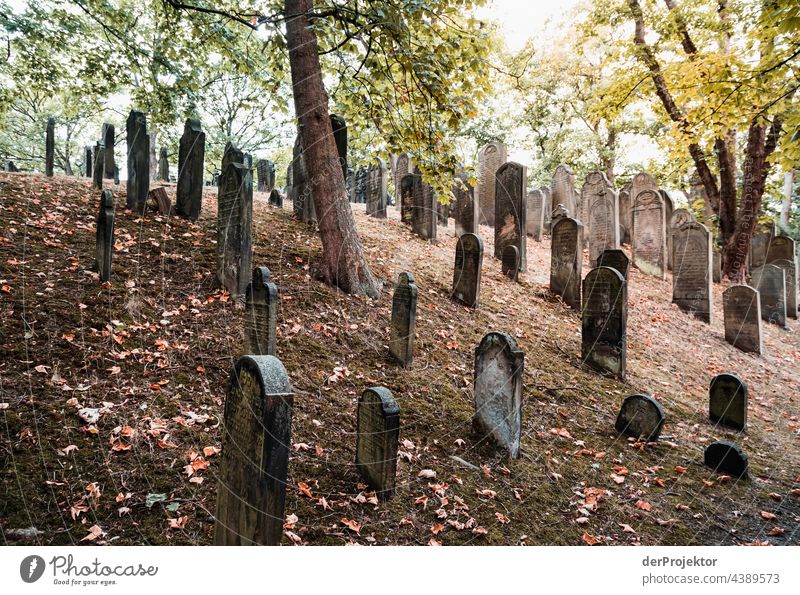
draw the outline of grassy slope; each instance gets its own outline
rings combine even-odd
[[[626,384],[587,370],[580,363],[580,327],[577,315],[548,295],[549,243],[528,243],[529,276],[518,285],[503,279],[492,253],[492,229],[481,229],[486,245],[480,310],[470,311],[449,301],[455,241],[451,229],[440,228],[441,242],[433,247],[412,236],[393,210],[387,222],[364,217],[363,207],[353,206],[372,271],[390,285],[378,302],[343,295],[308,276],[322,249],[313,230],[291,220],[289,211],[275,211],[256,195],[254,265],[269,266],[281,291],[278,354],[290,372],[296,395],[286,514],[297,516],[290,536],[302,543],[481,544],[675,544],[798,543],[800,344],[796,320],[787,329],[765,328],[765,357],[744,354],[723,342],[720,286],[715,286],[717,319],[711,328],[679,312],[670,302],[670,284],[631,271],[628,378]],[[215,194],[209,191],[199,224],[149,215],[142,220],[123,210],[125,187],[113,187],[118,207],[112,284],[102,288],[92,272],[97,195],[86,180],[0,173],[0,278],[7,289],[0,293],[0,404],[0,525],[5,541],[14,539],[16,529],[34,526],[41,532],[34,541],[50,544],[75,543],[101,529],[92,543],[209,544],[219,455],[202,448],[220,446],[219,422],[228,372],[239,353],[242,312],[214,288]],[[513,333],[526,355],[522,460],[506,461],[470,431],[473,353],[482,335],[493,328]],[[402,425],[397,497],[377,507],[353,469],[355,404],[358,393],[371,383],[389,386],[401,406]],[[419,292],[415,365],[408,371],[392,366],[386,358],[392,282],[403,269],[414,272]],[[636,446],[616,437],[612,425],[622,398],[637,391],[654,394],[665,407],[668,422],[659,445]],[[735,371],[750,387],[749,433],[736,436],[707,422],[707,390],[711,377],[721,371]],[[750,455],[752,481],[721,481],[702,466],[703,445],[719,437],[739,441]],[[91,426],[77,416],[78,407],[101,408],[100,420]],[[146,494],[165,494],[167,500],[147,507]],[[194,458],[196,470],[191,481],[184,467]],[[435,480],[417,476],[424,468],[436,472]],[[464,467],[452,454],[481,469]],[[614,466],[624,483],[613,481]]]

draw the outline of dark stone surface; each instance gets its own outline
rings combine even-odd
[[[104,157],[105,153],[105,149],[102,142],[98,141],[94,147],[93,172],[92,179],[93,177],[93,189],[98,190],[102,190],[103,186]]]
[[[412,214],[412,232],[424,239],[435,243],[437,237],[437,223],[438,215],[436,198],[431,187],[423,181],[421,176],[415,176],[412,192],[413,205]]]
[[[414,194],[422,190],[417,190],[417,186],[422,184],[421,176],[414,174],[407,174],[402,177],[400,184],[400,194],[401,222],[408,225],[412,225],[413,219],[413,207]]]
[[[481,273],[484,249],[482,240],[477,235],[470,233],[464,233],[458,238],[456,246],[452,298],[457,301],[469,307],[477,307],[479,303]]]
[[[172,214],[172,205],[164,187],[158,187],[151,190],[148,194],[148,199],[153,209],[157,211],[162,216],[168,216]]]
[[[626,398],[623,402],[615,424],[616,431],[621,434],[650,442],[657,440],[663,428],[665,417],[663,410],[658,402],[648,395],[636,394]]]
[[[607,267],[600,267],[594,269],[587,274],[582,284],[583,299],[582,306],[582,359],[589,365],[597,369],[609,372],[620,378],[625,376],[627,346],[626,330],[627,322],[627,282],[617,270]]]
[[[106,179],[115,179],[116,164],[114,152],[115,150],[115,128],[113,124],[107,123],[103,123],[101,132],[102,138],[105,148],[104,170],[103,177]]]
[[[752,286],[759,291],[761,315],[765,321],[782,327],[786,327],[786,290],[785,273],[782,268],[773,264],[766,264],[751,271]]]
[[[713,301],[712,286],[713,269],[712,236],[709,230],[700,223],[689,221],[673,232],[673,295],[672,300],[680,309],[709,324],[713,322]]]
[[[478,229],[478,221],[479,213],[478,204],[474,196],[474,188],[468,184],[467,180],[469,176],[465,173],[462,173],[457,176],[461,182],[454,185],[453,190],[455,201],[453,212],[455,223],[456,234],[460,236],[466,233],[477,233]]]
[[[244,342],[244,355],[276,355],[276,333],[278,298],[278,288],[272,281],[270,270],[266,267],[255,267],[252,273],[252,282],[247,286],[245,301]]]
[[[603,266],[612,268],[616,270],[627,280],[630,266],[630,260],[623,250],[605,250],[599,255],[597,266]]]
[[[178,216],[194,221],[198,219],[202,206],[203,181],[205,146],[205,134],[202,130],[200,120],[186,119],[184,126],[184,131],[179,143],[177,188],[176,193],[176,212]]]
[[[275,188],[273,188],[269,196],[269,204],[276,207],[281,208],[283,207],[283,197],[279,191]]]
[[[505,247],[511,245],[516,246],[519,253],[519,271],[526,271],[526,236],[527,168],[515,162],[506,162],[498,169],[496,175],[495,204],[495,215],[494,219],[495,231],[495,258],[502,258]]]
[[[169,181],[169,165],[168,152],[166,148],[162,147],[159,153],[158,170],[158,174],[157,179],[161,181]]]
[[[99,210],[96,222],[96,260],[95,265],[100,277],[101,282],[110,281],[114,240],[114,228],[115,222],[113,193],[109,190],[103,190],[101,193]]]
[[[561,296],[565,303],[577,311],[581,309],[581,282],[582,248],[581,244],[582,228],[580,221],[565,216],[553,217],[551,252],[550,291],[555,295]]]
[[[245,294],[247,285],[250,281],[252,250],[252,225],[253,197],[251,171],[243,164],[244,154],[230,144],[223,155],[223,171],[220,177],[218,199],[217,248],[217,279],[221,286],[228,290],[235,299],[239,299]]]
[[[413,360],[413,353],[418,289],[414,282],[414,275],[409,272],[404,272],[399,275],[398,284],[393,295],[389,349],[391,355],[402,367],[411,367]]]
[[[716,376],[711,380],[709,391],[709,416],[712,421],[739,430],[746,429],[748,401],[748,389],[746,384],[734,374],[724,373]]]
[[[375,158],[367,170],[366,193],[366,213],[371,216],[378,218],[386,218],[387,214],[387,205],[388,197],[387,193],[388,181],[388,176],[386,164],[381,158]]]
[[[742,478],[747,477],[748,471],[748,456],[742,451],[740,447],[732,443],[724,441],[717,441],[706,447],[704,454],[704,464],[717,472],[731,475],[738,478]]]
[[[335,114],[330,114],[330,118],[334,139],[336,146],[343,177],[344,180],[347,174],[348,164],[347,156],[348,142],[347,128],[345,120],[342,116]]]
[[[145,114],[135,110],[131,110],[126,123],[127,143],[127,149],[128,153],[127,164],[128,177],[127,182],[127,196],[126,207],[140,214],[145,212],[150,182],[150,169],[149,164],[150,154],[150,139],[147,130]]]
[[[755,289],[746,285],[732,285],[723,294],[723,303],[725,340],[732,345],[746,352],[751,352],[759,354],[763,354],[763,346],[761,328],[761,316],[759,292]]]
[[[395,493],[397,459],[400,424],[400,409],[390,391],[384,387],[372,387],[365,390],[359,398],[357,412],[356,465],[362,477],[369,486],[376,491],[376,495],[382,500],[390,499]]]
[[[51,178],[54,174],[54,135],[55,119],[52,117],[48,117],[46,128],[45,151],[45,175]]]
[[[502,258],[501,267],[502,274],[515,281],[518,279],[519,271],[519,264],[520,260],[519,256],[519,252],[516,246],[513,245],[509,245],[505,247]]]
[[[89,178],[93,178],[93,150],[91,146],[87,145],[84,148],[84,164],[85,176]]]

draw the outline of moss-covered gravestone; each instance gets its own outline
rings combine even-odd
[[[709,445],[704,452],[704,464],[717,472],[731,475],[738,478],[743,478],[747,476],[748,472],[748,457],[738,445],[725,441],[718,441]]]
[[[413,347],[415,335],[415,325],[418,289],[414,282],[414,275],[409,272],[404,272],[399,275],[398,283],[393,296],[389,349],[392,357],[404,367],[410,367],[413,360]]]
[[[96,267],[99,273],[100,281],[103,282],[109,281],[111,276],[111,268],[114,240],[114,228],[115,222],[113,193],[109,190],[103,190],[101,196],[99,210],[96,222]]]
[[[400,409],[390,391],[382,386],[365,389],[358,401],[357,423],[356,465],[361,475],[381,500],[385,500],[393,496],[395,492],[396,472],[400,422]]]
[[[627,436],[651,442],[657,440],[662,430],[665,419],[665,415],[659,403],[649,395],[636,394],[626,398],[623,402],[615,424],[616,431]]]
[[[244,353],[248,355],[276,355],[276,330],[278,295],[278,290],[276,284],[272,283],[270,270],[266,267],[257,267],[253,270],[251,283],[247,286],[245,302],[245,340]]]
[[[458,238],[455,255],[452,298],[457,301],[469,307],[477,307],[479,303],[481,272],[483,257],[483,243],[479,236],[471,233],[464,233]]]
[[[716,376],[712,379],[709,390],[709,416],[712,421],[739,430],[746,429],[748,398],[748,390],[746,384],[734,374],[724,373]]]
[[[627,282],[617,270],[607,267],[598,267],[589,272],[583,281],[582,288],[583,295],[582,312],[582,358],[585,363],[597,369],[609,372],[620,378],[624,378],[626,366],[627,340],[626,334],[627,320]]]

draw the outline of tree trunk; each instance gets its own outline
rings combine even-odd
[[[602,165],[608,179],[613,186],[615,182],[615,173],[614,171],[616,159],[617,131],[612,125],[609,128],[607,140],[605,146],[608,152],[604,156],[602,159]]]
[[[347,293],[378,297],[379,291],[366,261],[350,207],[328,111],[328,98],[323,82],[315,30],[311,29],[307,14],[312,8],[312,0],[285,0],[286,35],[292,79],[294,102],[304,149],[304,156],[311,183],[311,191],[315,206],[323,248],[322,276],[327,283],[337,286]]]
[[[794,170],[790,170],[784,174],[784,194],[781,206],[780,217],[780,223],[784,228],[788,228],[789,223],[794,177]]]

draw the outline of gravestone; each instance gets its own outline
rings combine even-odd
[[[257,182],[257,192],[270,193],[274,185],[274,164],[270,161],[263,159],[256,161]]]
[[[506,246],[516,246],[519,256],[519,263],[518,270],[526,271],[526,220],[527,168],[515,162],[506,162],[496,172],[495,207],[495,215],[494,219],[495,231],[495,258],[502,258]]]
[[[618,198],[620,222],[621,231],[620,238],[620,242],[626,244],[630,245],[632,241],[632,208],[631,189],[634,182],[630,179],[622,188],[619,193]]]
[[[633,229],[632,244],[633,264],[642,272],[662,279],[666,279],[666,232],[665,213],[663,199],[660,193],[652,190],[644,190],[635,196],[633,204]],[[637,174],[638,177],[646,174]]]
[[[205,134],[202,130],[200,120],[186,119],[184,126],[184,131],[179,143],[178,168],[178,173],[176,195],[176,211],[178,215],[195,222],[201,213],[203,189],[203,180],[205,145]]]
[[[311,193],[311,187],[306,167],[302,145],[302,139],[300,134],[297,134],[293,150],[292,173],[292,184],[289,192],[293,206],[293,213],[295,218],[306,223],[312,223],[317,220]]]
[[[365,482],[375,491],[378,498],[386,501],[393,496],[395,491],[400,424],[400,409],[390,391],[384,387],[373,387],[365,390],[359,398],[357,411],[356,466]]]
[[[115,222],[113,193],[109,190],[104,190],[101,194],[99,210],[96,222],[96,268],[99,273],[100,281],[105,282],[110,281],[112,258],[114,243],[114,228]]]
[[[113,182],[115,185],[119,185],[120,181],[119,176],[119,167],[115,165]]]
[[[437,202],[431,186],[423,182],[421,176],[415,176],[412,189],[412,198],[413,204],[411,216],[412,232],[424,239],[435,243],[437,235]]]
[[[674,210],[672,215],[668,221],[667,247],[668,261],[668,270],[674,270],[675,255],[674,252],[674,236],[678,231],[682,225],[686,223],[695,222],[694,216],[687,210],[682,208]]]
[[[365,204],[367,201],[367,192],[368,170],[367,166],[363,166],[358,168],[356,175],[355,193],[356,197],[355,202],[361,204]]]
[[[712,279],[714,283],[720,283],[722,278],[721,261],[721,253],[718,248],[714,248],[713,251],[712,256],[713,274]]]
[[[367,214],[377,218],[385,219],[387,215],[387,168],[385,162],[379,158],[375,158],[368,168],[367,179],[366,197],[367,203],[366,210]]]
[[[566,304],[576,310],[581,309],[581,284],[582,250],[581,242],[582,232],[582,224],[576,220],[565,216],[552,219],[554,223],[552,228],[551,253],[550,292],[554,294],[560,296]]]
[[[717,441],[707,446],[704,452],[704,464],[717,472],[729,475],[738,478],[743,478],[748,476],[748,458],[738,445],[725,441]]]
[[[478,153],[478,196],[480,216],[480,224],[486,224],[491,226],[495,225],[495,195],[496,187],[495,176],[499,167],[507,161],[507,146],[500,142],[492,142],[480,149]]]
[[[575,192],[574,186],[575,182],[575,177],[573,172],[570,167],[565,164],[561,164],[556,169],[553,175],[551,188],[552,200],[552,205],[562,205],[566,211],[568,216],[579,220],[579,216],[576,209]]]
[[[618,249],[620,245],[619,230],[620,229],[617,196],[604,173],[600,172],[593,172],[588,174],[581,192],[583,208],[587,219],[581,219],[588,227],[585,236],[588,241],[590,266],[595,267],[600,254],[604,251]]]
[[[168,153],[166,148],[162,147],[159,153],[158,170],[158,174],[157,179],[163,181],[169,181],[169,170]]]
[[[92,147],[87,144],[84,148],[84,162],[85,176],[89,178],[93,178],[93,158]]]
[[[533,190],[527,193],[526,216],[526,232],[537,242],[541,241],[544,229],[545,197],[541,190]]]
[[[791,318],[798,319],[798,307],[797,294],[798,290],[797,283],[797,266],[796,262],[785,259],[777,259],[771,261],[769,264],[779,267],[784,271],[786,296],[786,315]]]
[[[115,148],[115,128],[113,124],[105,123],[102,126],[101,133],[105,148],[104,172],[103,177],[107,179],[115,179],[116,164],[114,152]]]
[[[732,285],[723,294],[723,304],[725,339],[730,344],[745,352],[749,352],[763,354],[763,347],[761,329],[761,313],[759,291],[747,285]]]
[[[93,172],[93,189],[98,190],[102,190],[103,186],[104,157],[105,153],[105,149],[102,142],[98,141],[94,147]]]
[[[442,226],[447,227],[449,219],[451,206],[449,202],[445,203],[442,203],[437,200],[437,224]],[[447,200],[447,197],[444,198]]]
[[[157,211],[162,216],[168,216],[172,214],[171,202],[164,187],[156,187],[148,193],[148,199],[153,209]]]
[[[617,270],[627,281],[630,264],[630,261],[625,252],[619,249],[613,250],[605,250],[599,254],[597,262],[597,267],[609,267]]]
[[[734,374],[724,373],[716,376],[711,380],[709,391],[709,416],[712,421],[738,430],[746,429],[748,400],[748,389],[746,384]]]
[[[751,242],[751,248],[748,254],[749,266],[751,270],[761,266],[767,263],[767,253],[770,245],[774,237],[774,224],[770,223],[769,225],[757,228],[752,237]]]
[[[400,206],[401,202],[399,198],[401,195],[401,182],[404,176],[412,173],[412,164],[410,155],[406,153],[402,153],[396,159],[392,173],[394,182],[394,189],[397,205]]]
[[[275,188],[273,188],[269,196],[269,204],[278,208],[283,208],[283,197],[279,191]]]
[[[417,190],[417,186],[422,184],[421,176],[416,174],[405,174],[401,181],[400,198],[401,218],[401,222],[410,226],[413,222],[414,202],[414,196],[416,192],[421,192],[421,190]]]
[[[590,271],[583,280],[582,287],[583,298],[582,307],[582,360],[592,367],[609,372],[620,378],[625,377],[627,345],[626,331],[627,321],[627,282],[617,270],[607,267],[599,267]]]
[[[653,442],[658,440],[665,421],[665,415],[662,408],[658,402],[650,396],[641,394],[635,394],[624,399],[614,427],[618,433],[648,442]]]
[[[253,200],[251,171],[244,163],[244,153],[229,143],[226,147],[222,163],[222,172],[219,180],[217,234],[217,282],[237,299],[244,295],[250,279],[252,248],[251,236]]]
[[[512,280],[516,281],[518,279],[519,269],[519,260],[520,262],[519,252],[516,246],[512,245],[509,245],[505,247],[502,257],[501,270],[503,275],[508,277]]]
[[[284,512],[291,434],[293,391],[286,371],[281,361],[273,356],[245,355],[236,362],[229,381],[224,410],[221,460],[215,519],[214,545],[279,545],[283,533]]]
[[[456,234],[459,236],[468,233],[476,233],[478,230],[479,215],[477,202],[474,196],[475,189],[469,185],[468,180],[469,176],[462,172],[456,177],[460,181],[453,185],[453,192],[455,199],[454,214]]]
[[[767,248],[765,262],[768,264],[776,260],[783,259],[792,261],[796,261],[796,252],[794,240],[786,236],[777,236],[772,238]]]
[[[469,307],[477,307],[479,303],[481,272],[484,248],[480,237],[472,233],[464,233],[458,238],[456,247],[454,268],[452,298],[457,301]]]
[[[145,114],[139,111],[131,110],[126,122],[127,155],[127,196],[126,207],[141,214],[145,212],[150,182],[150,140],[147,130]]]
[[[762,319],[768,322],[782,327],[786,327],[786,290],[785,273],[783,269],[773,264],[766,264],[751,271],[752,286],[758,290],[760,299],[760,306]]]
[[[543,196],[543,228],[546,233],[549,233],[551,229],[551,218],[553,209],[552,202],[552,197],[551,188],[544,186],[539,189]]]
[[[670,231],[669,226],[674,210],[674,202],[668,192],[662,189],[660,193],[664,202],[664,207],[666,230],[667,249],[665,255],[665,260],[667,268],[671,271],[671,256]]]
[[[402,366],[407,368],[411,366],[413,361],[413,349],[415,334],[415,327],[418,289],[414,282],[414,275],[409,272],[404,272],[399,275],[398,283],[393,296],[390,333],[389,351],[393,358]]]
[[[711,232],[703,225],[692,221],[684,224],[676,231],[673,238],[674,246],[673,295],[672,300],[680,309],[709,324],[713,322],[713,302],[712,285],[713,265]]]
[[[276,355],[276,332],[278,297],[278,290],[271,278],[271,271],[266,267],[255,267],[252,273],[252,280],[246,290],[245,306],[244,343],[244,355]]]
[[[12,173],[19,172],[19,170],[12,160],[7,160],[4,165],[4,171]],[[87,175],[91,176],[91,173]]]
[[[558,204],[551,214],[551,232],[552,234],[552,229],[555,225],[560,219],[569,217],[569,214],[565,206],[561,204]]]
[[[481,438],[489,437],[499,446],[508,452],[512,459],[519,458],[522,410],[524,353],[518,349],[515,340],[508,334],[495,331],[484,336],[475,352],[475,362],[474,395],[476,412],[472,423]]]
[[[54,135],[55,119],[52,117],[48,117],[46,128],[45,157],[45,175],[51,178],[54,174]]]
[[[346,123],[343,117],[337,114],[330,114],[330,120],[335,143],[336,144],[338,157],[342,172],[343,180],[346,179],[348,166],[347,156],[348,140]]]

